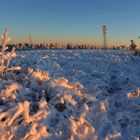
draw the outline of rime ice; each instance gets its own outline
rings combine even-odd
[[[53,50],[41,51],[38,50],[34,51],[23,51],[17,52],[17,56],[15,60],[12,60],[11,64],[16,63],[18,65],[22,66],[22,70],[18,73],[8,73],[5,75],[6,79],[0,80],[0,140],[41,140],[45,139],[54,140],[52,139],[59,140],[65,139],[74,140],[99,140],[106,139],[110,140],[129,139],[134,140],[139,139],[140,135],[140,61],[140,57],[132,55],[132,52],[127,52],[120,50],[100,50],[96,51],[92,50]]]

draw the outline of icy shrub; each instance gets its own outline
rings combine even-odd
[[[136,56],[140,56],[140,49],[138,49],[134,51],[134,55]]]
[[[0,51],[0,73],[2,77],[3,73],[8,71],[15,70],[20,70],[21,68],[19,66],[13,67],[8,66],[10,65],[10,60],[11,62],[12,57],[16,57],[15,48],[13,47],[11,51],[12,52],[4,52],[9,48],[6,46],[7,44],[11,39],[12,38],[8,37],[8,31],[6,28],[4,32],[0,37],[2,40],[2,47]]]

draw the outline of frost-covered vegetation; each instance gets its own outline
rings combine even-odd
[[[6,28],[5,31],[0,37],[2,40],[2,45],[0,53],[0,76],[2,77],[4,72],[16,70],[20,70],[21,68],[18,66],[10,67],[10,64],[12,57],[16,57],[15,48],[13,47],[11,51],[12,52],[7,52],[5,51],[9,48],[6,46],[7,44],[11,39],[12,38],[8,37],[8,31]]]
[[[102,140],[106,139],[111,140],[138,140],[140,137],[140,64],[140,57],[136,56],[131,52],[119,50],[35,50],[33,51],[17,51],[17,57],[11,60],[11,65],[15,64],[23,68],[19,71],[14,71],[6,73],[3,79],[0,80],[0,140],[57,140]]]

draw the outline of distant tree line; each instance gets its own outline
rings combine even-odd
[[[102,49],[109,49],[116,50],[120,49],[127,50],[131,50],[131,47],[130,46],[128,47],[124,45],[118,46],[114,46],[106,48],[99,46],[95,45],[83,44],[74,45],[70,43],[66,44],[68,45],[63,46],[59,43],[44,43],[36,44],[22,43],[18,43],[16,44],[8,44],[9,51],[12,50],[13,46],[14,48],[15,46],[16,50],[28,50],[43,49],[91,49],[95,50]],[[0,46],[1,48],[1,44]]]
[[[124,45],[118,46],[107,47],[109,48],[93,45],[88,45],[86,44],[82,45],[84,44],[78,45],[73,45],[69,43],[68,45],[67,43],[66,49],[92,49],[96,50],[101,49],[115,49],[113,50],[118,49],[126,49],[128,48]]]
[[[49,49],[62,48],[60,44],[58,43],[52,44],[54,43],[47,44],[43,43],[37,44],[21,43],[16,43],[18,44],[8,44],[9,50],[8,48],[9,52],[14,46],[16,49],[17,50],[28,50],[43,49]],[[1,44],[0,47],[1,49]]]

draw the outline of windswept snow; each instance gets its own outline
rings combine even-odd
[[[17,52],[17,57],[12,62],[13,66],[15,64],[22,67],[21,71],[14,73],[7,73],[4,80],[0,80],[0,139],[3,140],[78,140],[140,140],[140,57],[135,55],[131,52],[127,52],[120,50],[43,50],[36,50],[34,51],[21,51]]]

